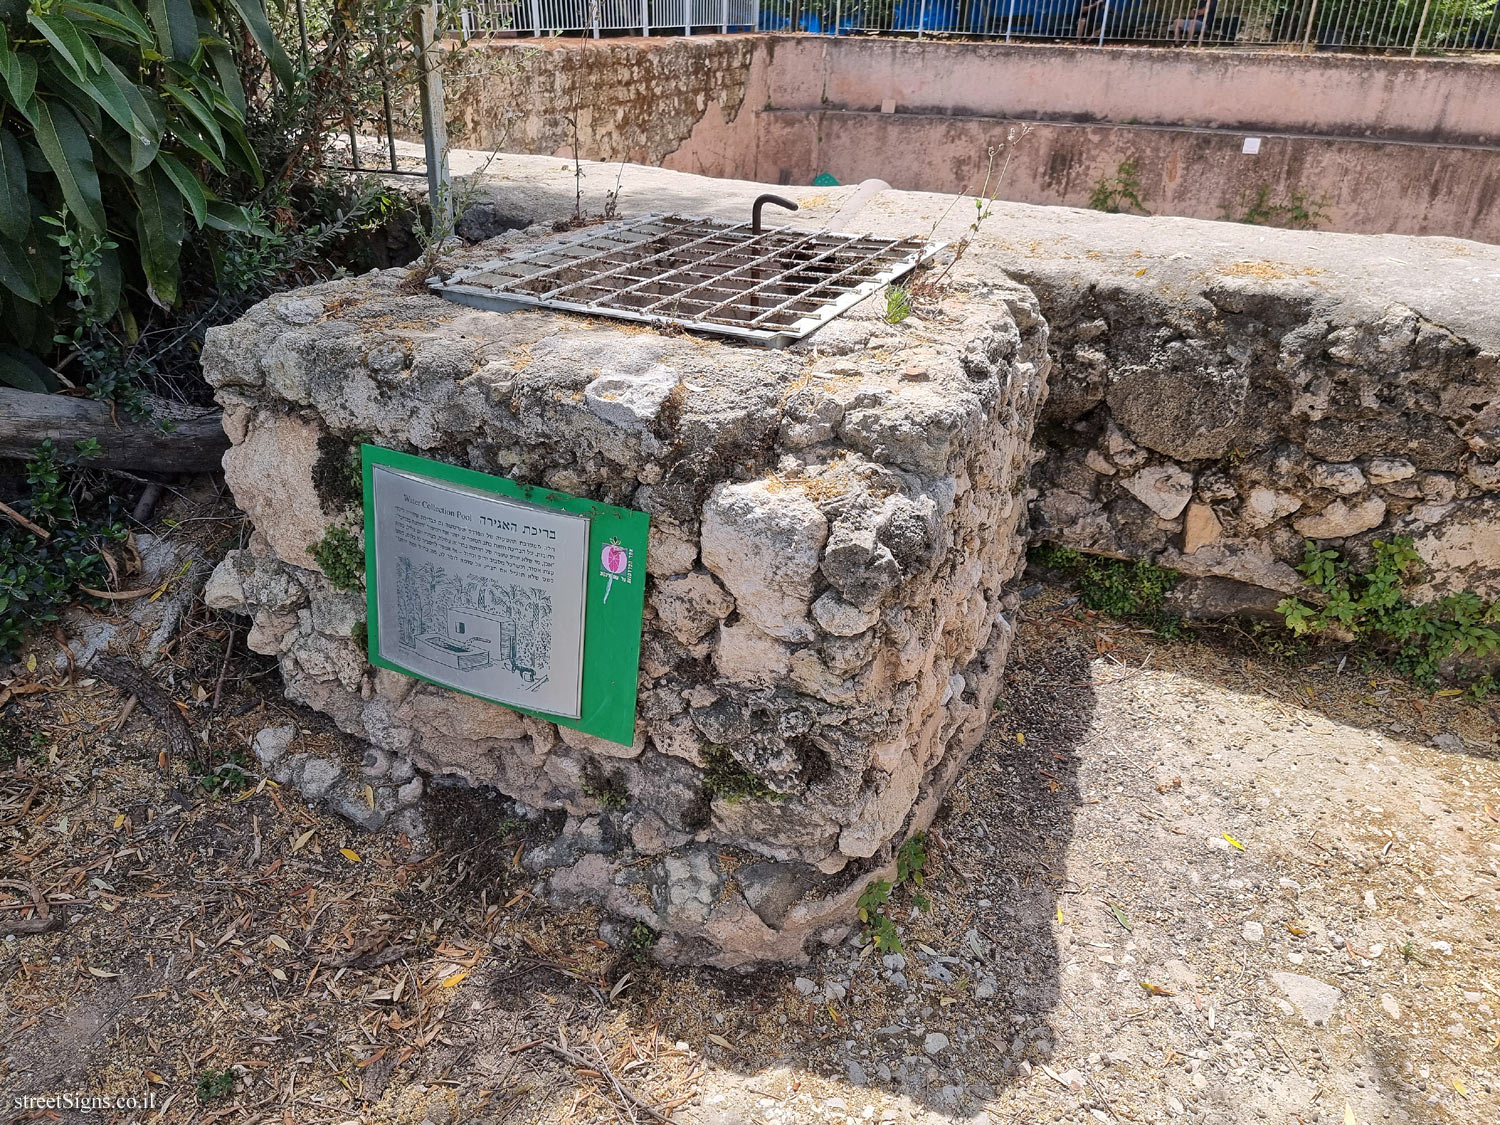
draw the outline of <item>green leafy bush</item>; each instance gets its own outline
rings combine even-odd
[[[1174,637],[1181,633],[1180,618],[1162,611],[1164,599],[1180,580],[1179,572],[1155,565],[1143,559],[1129,560],[1089,555],[1071,548],[1042,544],[1032,547],[1029,558],[1041,566],[1062,573],[1077,583],[1080,601],[1087,608],[1113,616],[1139,618],[1165,636]]]
[[[1441,662],[1465,654],[1482,660],[1500,653],[1500,608],[1468,591],[1451,594],[1421,604],[1411,601],[1407,593],[1420,572],[1421,559],[1410,538],[1403,537],[1389,541],[1372,541],[1372,562],[1368,570],[1359,571],[1337,550],[1320,548],[1309,540],[1298,570],[1318,596],[1312,603],[1289,596],[1277,606],[1289,631],[1298,636],[1319,634],[1336,627],[1352,635],[1357,643],[1423,688],[1429,690],[1438,684]]]
[[[133,335],[132,294],[166,307],[179,298],[179,258],[190,228],[248,232],[254,224],[244,208],[218,197],[204,180],[234,174],[262,184],[261,165],[245,134],[247,102],[231,42],[253,41],[283,84],[292,81],[292,67],[271,32],[262,0],[99,0],[0,0],[0,305],[4,305],[0,342],[9,361],[0,365],[0,380],[32,390],[52,390],[45,377],[16,353],[50,351],[55,343],[75,343],[74,331],[120,318],[127,336]]]
[[[60,461],[49,440],[44,442],[26,467],[29,497],[12,505],[48,534],[46,538],[4,517],[0,517],[0,661],[11,659],[29,629],[57,620],[59,609],[78,596],[81,587],[101,588],[108,583],[109,570],[103,554],[105,545],[125,539],[126,531],[107,509],[102,520],[81,517],[71,494],[81,456],[96,451],[84,442],[74,458]]]

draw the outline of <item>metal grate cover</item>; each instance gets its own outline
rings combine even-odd
[[[449,300],[486,309],[544,307],[728,335],[779,348],[804,337],[937,252],[944,244],[909,238],[892,240],[782,227],[753,232],[751,224],[675,216],[652,216],[594,226],[534,243],[513,254],[429,283]]]

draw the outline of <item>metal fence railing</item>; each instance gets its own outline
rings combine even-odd
[[[454,31],[464,38],[489,35],[539,36],[557,34],[690,34],[694,32],[772,31],[835,35],[871,34],[1081,42],[1276,47],[1298,50],[1436,52],[1500,50],[1500,11],[1495,0],[472,0],[460,10]]]
[[[628,32],[644,34],[690,34],[697,32],[745,32],[758,30],[759,0],[474,0],[459,10],[455,32],[464,39],[482,36],[537,36],[584,33],[597,37],[604,32]]]

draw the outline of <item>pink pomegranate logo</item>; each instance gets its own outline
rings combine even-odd
[[[600,559],[602,571],[601,576],[607,579],[607,583],[604,596],[601,600],[601,604],[607,602],[615,580],[619,580],[627,584],[631,582],[630,570],[631,552],[622,547],[618,542],[613,540],[602,548]]]

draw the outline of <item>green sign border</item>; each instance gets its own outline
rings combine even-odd
[[[380,465],[402,472],[589,518],[589,538],[580,719],[571,719],[485,699],[489,702],[628,746],[633,743],[638,689],[638,674],[644,604],[649,514],[606,504],[363,443],[360,450],[363,487],[368,658],[372,665],[433,683],[428,677],[382,657],[378,651],[377,563],[374,541],[373,467]],[[611,582],[600,561],[601,552],[612,542],[624,548],[631,558],[624,576]],[[441,684],[447,690],[473,695]]]

